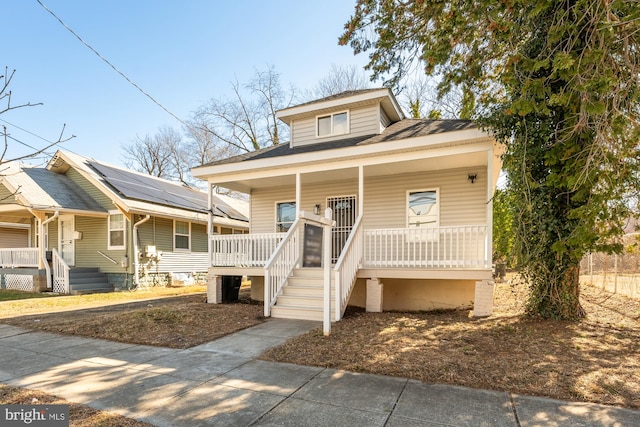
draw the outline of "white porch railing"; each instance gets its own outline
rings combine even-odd
[[[63,293],[67,294],[70,293],[70,287],[69,274],[70,268],[67,264],[59,254],[55,247],[52,251],[53,282],[53,292]]]
[[[486,225],[458,226],[426,228],[372,229],[364,231],[364,268],[370,268],[374,267],[381,268],[490,268],[489,245]]]
[[[265,297],[264,314],[266,317],[270,316],[270,309],[275,303],[278,296],[285,284],[293,269],[299,264],[301,252],[301,246],[300,241],[302,233],[304,221],[299,217],[292,225],[266,263],[264,269],[265,269],[264,286]]]
[[[362,267],[363,259],[363,235],[362,216],[358,216],[334,268],[335,286],[335,321],[339,321],[344,313],[347,303],[356,280],[357,273],[358,269]]]
[[[0,267],[16,268],[23,267],[39,267],[39,248],[9,248],[7,249],[0,249]]]
[[[285,233],[270,233],[266,234],[245,234],[211,235],[211,266],[234,267],[264,267],[278,245],[285,236]]]

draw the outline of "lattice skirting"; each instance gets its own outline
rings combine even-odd
[[[33,291],[34,288],[33,277],[32,275],[5,274],[4,274],[3,277],[6,289],[18,290],[23,291]]]

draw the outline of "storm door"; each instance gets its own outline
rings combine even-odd
[[[59,222],[59,252],[64,261],[70,266],[75,266],[75,261],[74,220],[74,215],[61,215],[58,220]]]
[[[332,209],[333,219],[336,223],[332,230],[332,264],[337,261],[348,238],[357,216],[356,207],[356,196],[340,196],[327,198],[327,207]]]

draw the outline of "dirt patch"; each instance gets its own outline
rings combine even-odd
[[[262,305],[251,301],[249,297],[249,288],[240,291],[239,302],[230,304],[208,304],[205,294],[193,294],[120,304],[88,309],[31,315],[0,319],[2,323],[40,331],[105,339],[115,341],[183,349],[211,341],[234,332],[256,325],[264,321]]]
[[[640,409],[640,301],[612,294],[587,286],[582,290],[582,303],[589,316],[581,322],[551,321],[524,317],[522,303],[526,297],[526,289],[520,285],[498,284],[496,292],[494,314],[489,318],[473,319],[468,311],[455,311],[420,313],[370,313],[350,308],[342,321],[333,324],[331,335],[325,338],[318,329],[262,354],[262,359],[299,364],[335,368],[358,372],[407,377],[426,382],[451,384],[577,401],[593,402]]]
[[[69,427],[93,427],[97,426],[106,427],[144,427],[151,426],[151,424],[135,420],[116,414],[105,411],[96,410],[87,406],[75,403],[69,402],[59,397],[38,391],[23,389],[1,384],[0,385],[0,403],[5,404],[19,404],[23,405],[30,404],[54,404],[69,405]]]

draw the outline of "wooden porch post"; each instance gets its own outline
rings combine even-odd
[[[300,213],[301,203],[301,177],[300,172],[296,173],[296,201],[295,199],[296,207],[296,218],[298,218]]]
[[[359,165],[358,170],[359,179],[358,184],[358,210],[357,215],[363,215],[364,201],[364,178],[363,165]]]
[[[494,149],[489,149],[487,155],[487,195],[488,199],[487,208],[487,233],[486,252],[487,268],[492,268],[493,246],[492,226],[493,222],[493,198],[495,189],[493,183],[493,163]]]

